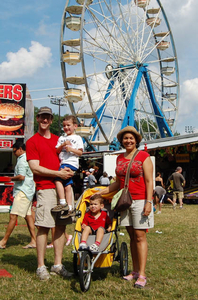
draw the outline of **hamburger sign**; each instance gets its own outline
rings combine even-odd
[[[25,112],[26,84],[8,84],[0,83],[0,135],[12,135],[23,136],[24,134],[24,122]]]

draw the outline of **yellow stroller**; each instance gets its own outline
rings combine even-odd
[[[76,213],[77,219],[75,227],[74,237],[72,242],[73,248],[73,261],[74,273],[79,276],[81,290],[86,292],[89,288],[91,283],[91,275],[94,268],[106,268],[112,266],[113,261],[118,261],[120,264],[120,270],[121,276],[127,275],[128,267],[128,253],[127,244],[124,242],[121,243],[121,247],[119,249],[119,244],[117,231],[118,223],[118,213],[111,210],[111,204],[110,204],[113,194],[103,195],[103,197],[105,200],[104,206],[112,221],[112,226],[111,231],[105,234],[99,248],[99,252],[92,252],[87,249],[82,251],[78,251],[81,238],[81,225],[86,211],[87,211],[89,204],[89,200],[92,195],[99,190],[106,187],[96,187],[94,188],[85,190],[79,199],[76,205]],[[87,241],[87,245],[89,246],[95,242],[95,235],[90,235]]]

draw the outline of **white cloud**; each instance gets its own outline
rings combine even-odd
[[[198,78],[194,78],[194,79],[184,81],[182,85],[181,90],[182,96],[180,106],[180,116],[185,118],[186,117],[193,113],[194,115],[194,116],[198,114],[198,110],[196,110],[196,105],[194,104],[198,102]]]
[[[180,133],[184,133],[184,125],[191,125],[197,128],[198,108],[197,110],[198,96],[198,78],[194,78],[194,79],[184,81],[181,87],[181,97],[179,107],[179,117],[177,126],[178,130]]]
[[[15,79],[25,77],[30,77],[34,75],[40,68],[42,68],[47,65],[48,66],[50,65],[51,57],[52,56],[50,47],[43,47],[40,43],[33,41],[32,41],[30,46],[28,50],[24,48],[19,49],[19,51],[15,53],[11,52],[7,52],[7,61],[0,64],[0,81],[4,82],[11,79]]]
[[[197,123],[198,113],[198,88],[197,67],[198,57],[197,59],[198,36],[198,32],[196,26],[193,25],[197,23],[198,0],[163,0],[163,7],[167,16],[173,35],[175,43],[177,54],[179,66],[180,88],[180,99],[177,126],[176,130],[182,134],[185,134],[185,125],[190,125],[196,128],[198,127]]]
[[[185,58],[187,48],[191,47],[192,52],[192,47],[197,44],[197,28],[192,24],[196,24],[197,22],[198,0],[187,0],[183,1],[179,0],[171,1],[173,0],[164,0],[163,4],[170,26],[173,32],[174,37],[176,44],[177,51],[180,56]],[[193,45],[192,44],[193,41]]]
[[[38,30],[34,33],[37,35],[47,35],[48,31],[48,26],[46,25],[44,20],[40,21]]]

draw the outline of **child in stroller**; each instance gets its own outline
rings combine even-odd
[[[98,252],[100,244],[103,238],[105,231],[110,232],[111,230],[111,226],[112,222],[108,215],[107,216],[107,212],[102,210],[104,207],[104,200],[101,196],[96,194],[90,199],[90,202],[89,211],[85,213],[85,215],[82,224],[82,231],[83,229],[81,240],[79,247],[79,251],[84,250],[88,248],[86,242],[88,238],[89,235],[92,234],[96,235],[96,240],[90,247],[89,245],[89,250],[94,252]]]

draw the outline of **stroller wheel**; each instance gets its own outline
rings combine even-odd
[[[120,272],[121,276],[126,276],[128,272],[128,253],[127,244],[124,242],[122,242],[120,252]]]
[[[82,291],[88,291],[89,287],[90,287],[91,279],[91,272],[92,274],[91,265],[91,260],[90,253],[88,251],[84,251],[81,258],[80,265],[79,273],[80,285]]]

